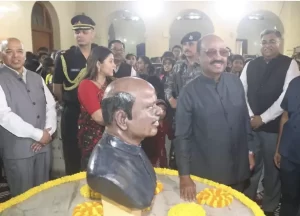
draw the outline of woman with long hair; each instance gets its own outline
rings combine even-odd
[[[80,83],[78,89],[78,98],[81,106],[80,107],[81,111],[78,122],[79,128],[78,135],[78,139],[79,147],[81,151],[81,166],[82,170],[86,170],[89,158],[92,151],[94,147],[101,138],[104,131],[104,124],[103,120],[101,107],[100,103],[103,97],[104,92],[108,84],[112,81],[113,73],[116,67],[114,62],[114,58],[112,52],[107,48],[102,46],[98,46],[93,48],[91,53],[87,60],[87,73],[83,80]]]
[[[141,78],[146,80],[149,76],[155,75],[155,69],[151,62],[149,58],[145,56],[139,56],[137,60],[137,76]]]

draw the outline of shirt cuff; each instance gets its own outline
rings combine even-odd
[[[54,135],[55,129],[52,127],[50,131],[49,132],[49,133],[52,137],[53,133]],[[50,127],[52,126],[48,126],[43,129],[51,128]]]
[[[270,119],[269,115],[265,112],[266,113],[261,114],[260,116],[262,120],[263,123],[266,124],[273,119]]]
[[[43,136],[43,130],[34,128],[32,134],[31,138],[36,141],[37,141],[37,142],[41,140]]]

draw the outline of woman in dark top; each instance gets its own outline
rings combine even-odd
[[[80,104],[81,113],[79,117],[78,123],[79,127],[78,136],[78,141],[82,156],[81,163],[82,170],[86,170],[86,169],[90,155],[94,147],[102,137],[104,130],[104,124],[103,120],[101,107],[100,103],[103,97],[104,92],[108,84],[111,82],[115,68],[114,58],[112,53],[107,47],[98,46],[93,49],[91,54],[87,60],[87,73],[85,78],[81,82],[78,88],[78,97]]]
[[[151,62],[149,58],[145,56],[139,56],[137,60],[137,76],[141,78],[146,80],[148,76],[156,75],[155,74],[155,69]]]

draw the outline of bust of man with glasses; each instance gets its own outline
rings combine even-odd
[[[294,78],[299,75],[299,70],[296,61],[291,58],[280,53],[280,46],[282,42],[282,37],[280,32],[275,29],[267,29],[262,32],[260,36],[261,40],[261,50],[262,56],[258,57],[246,64],[241,75],[241,80],[243,84],[247,99],[249,116],[251,117],[251,126],[254,131],[253,135],[255,141],[254,145],[258,147],[255,153],[256,159],[256,167],[251,178],[251,184],[246,193],[251,199],[255,198],[258,185],[264,166],[264,191],[263,204],[262,208],[267,216],[274,215],[274,211],[277,207],[281,196],[279,174],[279,170],[274,166],[273,158],[276,150],[276,146],[279,129],[280,120],[283,110],[280,106],[290,82]],[[284,215],[292,215],[288,213]]]
[[[185,86],[180,94],[177,105],[176,116],[176,129],[175,152],[180,178],[180,187],[182,199],[193,201],[195,198],[196,192],[195,183],[191,180],[190,175],[194,175],[209,179],[229,186],[240,191],[244,190],[247,180],[250,176],[250,171],[254,165],[253,155],[248,152],[253,150],[249,141],[251,137],[250,122],[242,84],[237,76],[233,74],[224,72],[227,65],[227,59],[229,55],[229,51],[221,38],[215,35],[206,35],[198,43],[197,50],[199,54],[199,60],[202,70],[201,74]]]
[[[126,63],[125,58],[125,45],[122,41],[118,40],[113,40],[109,42],[108,47],[113,52],[114,56],[114,62],[116,65],[116,69],[114,72],[114,77],[119,78],[131,76],[136,76],[136,72],[133,66],[130,65]]]

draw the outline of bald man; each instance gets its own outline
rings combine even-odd
[[[229,73],[224,73],[227,63],[229,52],[223,40],[215,35],[207,35],[201,39],[198,43],[197,49],[199,53],[200,63],[202,70],[201,75],[189,83],[182,91],[179,97],[176,114],[176,131],[175,150],[180,177],[180,187],[181,197],[187,200],[194,200],[196,193],[195,185],[189,175],[194,175],[212,180],[229,186],[240,191],[244,190],[246,184],[246,180],[250,177],[250,171],[254,165],[254,160],[252,152],[250,122],[242,84],[238,77]]]
[[[1,44],[2,57],[4,65],[0,70],[0,130],[2,154],[6,175],[12,196],[18,195],[33,187],[45,182],[49,180],[51,148],[49,144],[51,140],[51,135],[56,131],[56,118],[55,101],[41,76],[24,68],[25,58],[25,53],[22,42],[15,38],[9,38]]]
[[[101,140],[95,147],[90,158],[87,171],[87,182],[91,188],[119,204],[131,209],[143,209],[149,207],[153,198],[156,182],[156,178],[155,173],[151,164],[141,147],[141,141],[146,137],[156,136],[159,118],[162,113],[161,108],[156,105],[157,98],[154,87],[144,80],[137,78],[126,77],[118,79],[111,83],[106,90],[101,105],[103,118],[106,125],[106,130]]]

